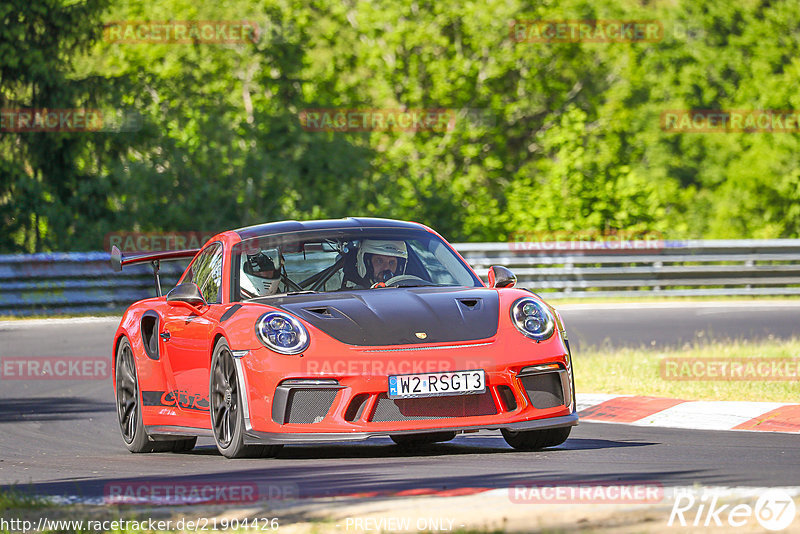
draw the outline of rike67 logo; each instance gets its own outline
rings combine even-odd
[[[793,524],[796,514],[796,505],[792,497],[785,490],[774,488],[760,493],[755,504],[724,502],[726,495],[721,491],[690,489],[676,492],[675,501],[667,525],[687,527],[735,527],[752,526],[753,519],[763,528],[770,531],[781,531]]]

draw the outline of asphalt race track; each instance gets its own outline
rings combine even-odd
[[[279,486],[302,497],[330,496],[373,491],[390,492],[419,488],[452,489],[470,487],[501,488],[532,479],[569,482],[598,481],[612,482],[637,481],[667,485],[762,486],[796,486],[800,477],[800,452],[795,434],[723,432],[650,428],[582,422],[563,446],[542,452],[514,452],[495,431],[459,436],[454,441],[406,452],[384,437],[360,443],[284,447],[277,459],[227,460],[220,456],[209,438],[201,439],[193,452],[182,454],[131,455],[122,444],[115,415],[111,380],[4,380],[0,381],[0,485],[13,485],[38,493],[102,499],[106,485],[112,482],[200,481],[249,482]],[[692,304],[648,307],[607,306],[591,309],[581,306],[565,307],[563,313],[575,345],[681,345],[699,338],[738,338],[791,337],[800,331],[800,304]],[[111,340],[117,320],[91,320],[0,322],[0,357],[92,356],[109,357]]]
[[[710,340],[745,340],[756,341],[770,338],[785,339],[800,336],[800,301],[731,301],[727,302],[694,302],[639,305],[635,304],[589,304],[557,306],[564,318],[571,344],[579,351],[581,347],[598,346],[623,347],[677,347]]]

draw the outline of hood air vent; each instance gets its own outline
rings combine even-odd
[[[470,310],[477,309],[480,307],[481,299],[471,298],[467,298],[463,299],[457,299],[460,303]]]

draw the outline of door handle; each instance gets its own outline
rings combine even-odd
[[[168,341],[169,340],[171,336],[169,332],[170,331],[166,331],[159,334],[159,335],[164,341]]]

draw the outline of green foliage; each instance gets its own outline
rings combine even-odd
[[[83,163],[115,155],[107,145],[103,133],[91,136],[84,133],[30,133],[21,134],[0,133],[0,226],[0,250],[12,251],[21,250],[66,249],[76,244],[75,234],[97,231],[98,222],[113,215],[106,203],[107,179]],[[102,0],[66,4],[58,0],[31,1],[11,0],[0,5],[0,18],[3,22],[0,36],[0,109],[93,107],[107,82],[100,77],[79,78],[71,76],[71,61],[92,43],[100,29],[99,13],[106,3]]]
[[[0,513],[4,514],[8,511],[17,511],[44,508],[47,504],[46,500],[40,497],[30,494],[24,493],[12,486],[11,488],[0,491]]]
[[[517,1],[428,1],[232,0],[221,4],[181,0],[7,0],[0,5],[0,108],[96,108],[141,117],[132,126],[115,131],[59,133],[0,132],[0,252],[99,249],[108,231],[213,231],[271,220],[363,215],[415,220],[433,226],[451,240],[505,240],[525,231],[658,231],[671,238],[797,237],[800,233],[800,137],[789,133],[665,133],[659,119],[666,109],[799,109],[800,45],[796,1],[724,3],[692,0],[650,3],[578,0],[532,3]],[[319,132],[303,130],[298,114],[311,108],[479,110],[480,121],[460,121],[445,132]],[[103,39],[103,22],[145,20],[253,21],[262,29],[259,41],[228,44],[126,43]],[[583,20],[588,19],[657,20],[665,31],[659,42],[515,42],[508,33],[512,20]]]

